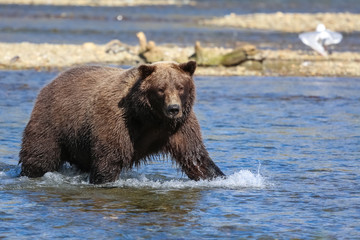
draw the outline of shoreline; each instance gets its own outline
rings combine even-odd
[[[70,67],[87,64],[106,65],[114,65],[118,66],[123,65],[135,66],[144,63],[143,59],[139,56],[139,46],[122,45],[117,53],[112,53],[109,48],[113,41],[103,45],[99,45],[89,42],[80,45],[68,44],[37,44],[25,42],[21,43],[6,43],[0,42],[0,52],[5,53],[0,56],[0,69],[5,70],[24,70],[28,69],[45,70],[62,70]],[[295,51],[286,49],[284,50],[259,50],[266,59],[260,64],[255,65],[248,62],[233,67],[215,66],[208,66],[210,67],[199,66],[196,72],[197,75],[207,75],[228,76],[232,75],[265,76],[337,76],[360,77],[360,53],[356,52],[336,52],[326,58],[319,55],[311,51]],[[171,45],[161,45],[157,48],[163,52],[166,61],[186,62],[194,52],[194,47],[179,47]],[[226,53],[232,50],[223,48],[207,48],[216,53]]]
[[[317,25],[320,23],[324,24],[329,30],[348,33],[358,31],[360,31],[360,14],[356,14],[347,12],[339,13],[289,13],[278,12],[274,13],[259,13],[239,15],[233,13],[220,17],[216,17],[200,20],[199,24],[203,26],[214,27],[231,27],[247,29],[269,30],[283,32],[294,33],[298,33],[311,31],[315,31]]]
[[[98,6],[107,7],[121,7],[129,6],[152,5],[194,5],[195,3],[190,0],[125,0],[127,1],[109,0],[96,1],[92,0],[0,0],[0,4],[9,5],[15,4],[16,5],[42,5],[65,6],[83,6],[100,7]]]

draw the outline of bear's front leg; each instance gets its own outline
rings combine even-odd
[[[113,182],[117,180],[120,174],[123,167],[123,158],[122,154],[118,150],[111,146],[106,144],[107,145],[100,144],[98,143],[93,150],[92,162],[90,171],[89,182],[92,184],[101,184],[109,182]]]
[[[89,182],[92,184],[101,184],[111,182],[113,182],[117,180],[120,174],[122,168],[121,164],[111,163],[105,162],[109,160],[105,159],[97,159],[95,163],[93,163],[93,164],[90,171]]]
[[[200,127],[196,118],[194,114],[191,114],[183,126],[171,137],[169,146],[167,150],[172,156],[189,178],[193,180],[208,179],[213,179],[217,177],[221,177],[226,176],[220,169],[212,160],[209,155],[203,143],[201,136]]]

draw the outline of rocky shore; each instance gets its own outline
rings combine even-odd
[[[126,65],[131,66],[158,61],[170,61],[185,62],[191,59],[196,60],[199,66],[196,75],[215,75],[290,76],[341,76],[360,77],[360,52],[335,52],[328,57],[324,57],[311,50],[304,51],[287,49],[273,50],[257,49],[253,44],[245,43],[235,49],[216,47],[207,48],[202,46],[200,42],[196,42],[193,46],[181,47],[170,44],[157,46],[155,42],[146,40],[146,36],[141,32],[136,35],[139,39],[139,45],[131,45],[123,44],[118,39],[102,45],[89,42],[80,45],[70,44],[38,44],[25,42],[19,43],[0,43],[0,69],[32,69],[43,70],[62,69],[84,64],[111,65],[121,66]],[[314,31],[318,23],[324,23],[330,30],[349,33],[360,30],[360,14],[346,13],[320,13],[314,14],[277,12],[268,14],[262,13],[243,15],[230,14],[226,16],[200,20],[198,24],[202,26],[230,27],[300,33],[298,32]],[[30,4],[77,5],[98,6],[101,2],[101,6],[114,6],[176,4],[194,4],[189,0],[130,0],[126,1],[106,0],[102,1],[86,0],[0,0],[0,4]]]
[[[145,62],[143,58],[139,55],[140,50],[140,46],[132,46],[124,44],[117,40],[104,45],[98,45],[90,42],[79,45],[39,44],[29,43],[0,43],[0,69],[16,69],[59,70],[70,67],[83,64],[118,65],[123,65],[134,66]],[[221,65],[213,66],[200,66],[196,73],[199,75],[229,75],[280,76],[284,75],[291,76],[360,76],[360,53],[350,52],[335,52],[327,58],[325,58],[311,51],[273,50],[262,50],[261,54],[264,58],[262,62],[247,61],[237,66],[227,67]],[[182,62],[188,61],[195,51],[195,47],[180,47],[172,45],[163,45],[157,46],[157,50],[162,53],[163,60]],[[225,54],[233,51],[233,49],[219,48],[210,48],[209,50],[215,54]]]

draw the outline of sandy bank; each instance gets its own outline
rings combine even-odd
[[[261,13],[242,15],[230,14],[223,17],[217,17],[200,21],[200,25],[213,26],[225,26],[250,29],[272,30],[284,32],[299,32],[314,31],[318,23],[323,23],[328,28],[334,31],[347,32],[360,31],[360,14],[346,13],[318,13],[314,14],[304,13],[286,13],[278,12],[269,14]]]
[[[83,64],[100,64],[129,65],[133,66],[144,62],[138,55],[139,50],[139,46],[129,46],[125,45],[118,48],[116,52],[109,51],[109,45],[97,45],[93,43],[87,43],[79,45],[40,44],[25,43],[0,43],[0,69],[37,69],[41,70],[58,69],[62,69]],[[261,52],[266,59],[261,63],[255,66],[248,62],[238,66],[232,67],[225,67],[221,66],[211,67],[200,67],[197,71],[197,75],[276,75],[303,76],[360,76],[360,53],[342,52],[337,52],[326,58],[322,57],[311,51],[307,52],[303,51],[279,50],[266,50]],[[188,47],[182,48],[175,46],[167,45],[165,46],[158,46],[165,56],[165,60],[171,60],[181,62],[187,61],[189,57],[194,53],[194,47]],[[213,48],[214,53],[220,52],[225,53],[231,51],[231,49],[217,48]]]
[[[99,1],[95,0],[0,0],[0,4],[13,4],[36,5],[55,5],[62,6],[66,5],[71,6],[109,6],[107,7],[116,6],[127,6],[150,5],[174,5],[193,4],[193,2],[189,0],[103,0]]]

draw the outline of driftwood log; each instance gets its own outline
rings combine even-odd
[[[163,52],[156,46],[155,42],[151,41],[147,42],[147,40],[145,35],[143,32],[139,32],[135,35],[138,37],[139,41],[140,48],[139,49],[139,56],[147,63],[152,63],[165,60]]]
[[[257,50],[255,46],[250,44],[245,45],[241,47],[237,48],[230,52],[226,54],[218,53],[214,52],[212,49],[208,49],[202,48],[200,42],[197,41],[195,45],[195,52],[194,57],[197,62],[199,66],[215,66],[219,65],[228,66],[234,66],[242,64],[248,61],[255,61],[261,63],[264,59],[259,50]]]

